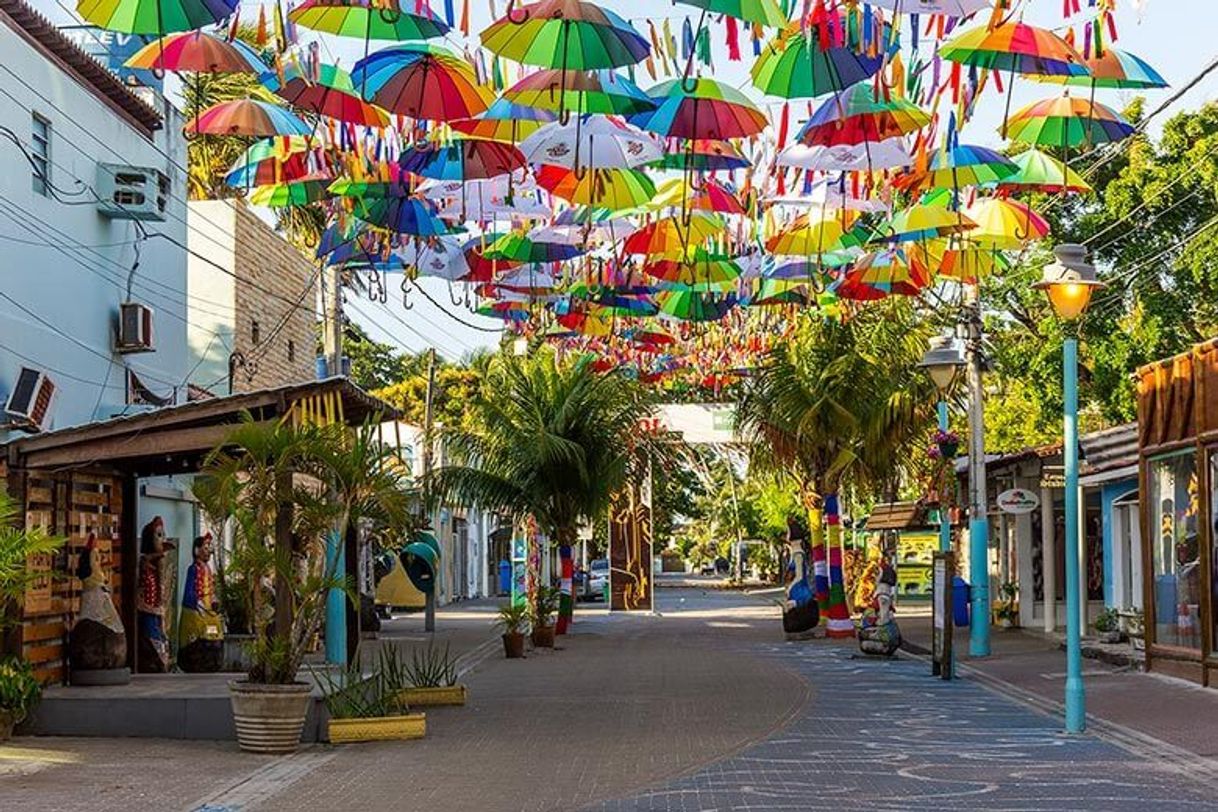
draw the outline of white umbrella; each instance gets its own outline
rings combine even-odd
[[[501,217],[549,218],[552,209],[540,199],[545,194],[531,177],[513,178],[510,183],[507,175],[492,178],[467,181],[430,181],[420,186],[420,191],[429,198],[439,202],[439,216],[446,219],[463,219],[488,221]],[[511,203],[507,202],[511,192]]]
[[[779,165],[822,171],[859,171],[887,169],[912,165],[913,159],[903,138],[897,137],[877,142],[856,145],[810,146],[796,143],[786,148],[777,158]]]
[[[952,17],[963,17],[984,10],[990,10],[993,6],[992,0],[869,0],[871,5],[911,15],[918,14],[937,14]]]
[[[606,169],[615,168],[633,168],[662,158],[663,146],[656,137],[613,117],[601,115],[589,115],[581,117],[573,116],[568,123],[555,122],[543,126],[518,145],[528,163],[558,165],[569,169],[590,168]]]
[[[441,278],[450,281],[456,281],[470,272],[462,247],[461,239],[457,237],[444,236],[426,240],[410,240],[394,250],[393,254],[408,267],[417,266],[419,275]]]
[[[861,198],[854,195],[853,189],[838,181],[818,181],[807,195],[797,195],[773,196],[766,198],[772,205],[803,209],[838,210],[842,209],[863,212],[887,212],[891,209],[884,201],[873,198]]]

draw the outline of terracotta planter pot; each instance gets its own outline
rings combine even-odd
[[[371,741],[419,739],[424,737],[426,730],[426,719],[424,713],[416,713],[397,716],[348,719],[330,719],[327,726],[327,735],[330,742],[335,744]]]
[[[553,625],[535,627],[531,634],[531,639],[534,646],[540,648],[553,648],[555,644],[555,628]]]
[[[304,682],[287,685],[267,685],[232,680],[229,684],[234,723],[240,748],[250,752],[276,754],[291,753],[298,749],[311,697],[311,687]]]
[[[409,707],[444,706],[458,706],[466,704],[466,687],[460,684],[449,686],[427,687],[412,687],[399,692],[398,697]]]
[[[517,632],[503,634],[502,636],[506,658],[524,658],[524,644],[525,638],[523,633]]]

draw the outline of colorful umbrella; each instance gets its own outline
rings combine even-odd
[[[553,194],[574,204],[605,208],[616,211],[633,208],[644,204],[655,195],[655,187],[651,180],[642,172],[636,169],[593,169],[580,173],[558,166],[542,165],[536,174],[538,183]]]
[[[979,248],[966,244],[950,247],[947,240],[933,240],[909,245],[910,262],[926,269],[927,276],[936,275],[965,284],[976,284],[983,276],[1005,269],[1006,261],[1000,251]]]
[[[1083,193],[1092,191],[1092,187],[1075,171],[1068,169],[1064,163],[1036,149],[1029,149],[1013,157],[1013,161],[1017,168],[1015,173],[1005,178],[996,186],[996,190],[1001,193],[1035,190],[1051,194],[1063,192]]]
[[[652,260],[643,266],[643,273],[656,279],[687,286],[708,285],[718,285],[736,280],[742,272],[739,264],[730,256],[710,252],[700,247],[685,257],[668,257]]]
[[[389,117],[386,112],[365,101],[357,94],[350,75],[335,65],[321,64],[316,75],[307,75],[299,63],[287,65],[277,71],[266,71],[260,78],[261,83],[269,90],[298,108],[341,121],[369,127],[383,127],[389,124]]]
[[[393,197],[364,201],[357,201],[354,211],[358,218],[371,225],[396,233],[427,237],[439,236],[452,233],[452,229],[439,217],[432,202],[413,197]]]
[[[803,283],[777,279],[768,278],[759,280],[756,284],[756,291],[749,297],[748,306],[757,307],[791,305],[805,306],[812,301],[811,293],[808,287]]]
[[[939,15],[947,17],[966,17],[979,11],[991,9],[993,5],[993,0],[869,0],[871,5],[911,15]]]
[[[525,166],[526,162],[520,151],[512,145],[499,142],[463,138],[444,143],[429,141],[419,142],[403,151],[398,161],[402,170],[427,178],[450,181],[473,180],[504,175]]]
[[[767,95],[783,98],[810,98],[841,91],[876,74],[884,63],[885,53],[895,53],[900,43],[890,27],[876,15],[870,27],[850,24],[845,11],[837,10],[809,23],[793,22],[765,46],[753,65],[751,73],[753,85]]]
[[[496,240],[482,252],[484,257],[491,260],[507,260],[519,263],[535,263],[560,262],[583,254],[585,250],[582,246],[555,242],[535,242],[520,232],[510,232]]]
[[[596,168],[603,169],[631,168],[652,162],[662,156],[663,148],[658,139],[618,119],[602,115],[576,116],[573,121],[548,123],[520,144],[520,150],[528,163],[554,165],[572,169]]]
[[[677,216],[661,218],[642,227],[624,241],[622,249],[625,253],[661,257],[682,257],[688,255],[693,249],[713,236],[722,232],[725,226],[723,219],[715,215],[697,213],[688,218]]]
[[[840,250],[846,247],[847,232],[840,221],[834,218],[824,219],[799,218],[793,226],[769,238],[766,243],[766,250],[777,255],[813,257]]]
[[[694,210],[727,214],[742,215],[748,213],[737,195],[721,183],[710,179],[694,184],[684,178],[673,178],[664,182],[658,190],[656,197],[650,202],[649,207],[655,209],[678,207],[686,211]]]
[[[901,242],[925,240],[967,231],[976,227],[976,223],[958,211],[953,211],[942,205],[915,204],[897,212],[878,227],[871,242]]]
[[[647,40],[628,23],[614,12],[582,0],[542,0],[536,3],[510,8],[508,15],[491,24],[480,36],[483,47],[506,58],[525,64],[568,71],[618,67],[635,64],[646,58],[650,50]]]
[[[797,133],[795,141],[810,146],[826,146],[867,144],[915,132],[930,123],[930,116],[909,100],[893,95],[887,99],[870,83],[860,83],[849,88],[839,95],[822,103]]]
[[[998,198],[986,198],[977,201],[964,209],[965,215],[978,224],[965,235],[970,241],[982,247],[994,249],[1015,249],[1023,247],[1027,242],[1048,236],[1050,229],[1048,222],[1026,204],[1011,200]]]
[[[530,135],[543,125],[557,119],[557,114],[547,110],[519,105],[501,97],[492,102],[486,111],[474,118],[457,119],[449,122],[453,129],[469,137],[515,144]]]
[[[942,149],[935,151],[926,172],[910,176],[910,181],[901,185],[914,190],[936,188],[957,190],[963,187],[996,183],[1014,174],[1018,167],[1005,156],[991,149],[973,145],[956,145],[948,149]]]
[[[468,271],[465,277],[465,281],[478,282],[490,282],[497,274],[519,267],[521,262],[486,256],[486,251],[504,235],[501,234],[487,233],[464,242],[463,253]]]
[[[706,171],[729,170],[748,167],[752,165],[728,140],[696,139],[687,144],[686,149],[666,151],[662,158],[651,165],[657,168],[668,169],[678,169],[690,171]]]
[[[654,109],[656,102],[629,79],[609,69],[583,70],[567,70],[548,69],[529,74],[503,93],[503,98],[518,105],[557,112],[611,114],[627,115]]]
[[[141,34],[162,37],[167,33],[188,31],[215,24],[230,17],[234,12],[237,4],[236,0],[79,0],[75,9],[82,19],[107,30],[131,34]]]
[[[203,111],[184,126],[183,131],[188,137],[194,134],[225,135],[238,135],[259,137],[300,135],[311,136],[313,128],[286,108],[265,102],[247,98],[219,103]]]
[[[251,188],[257,186],[301,179],[315,170],[310,164],[314,162],[308,154],[311,150],[319,150],[321,143],[302,136],[285,136],[256,141],[232,165],[225,177],[225,182],[231,186]]]
[[[667,138],[704,139],[717,140],[748,137],[762,132],[768,125],[767,117],[742,93],[728,85],[706,78],[669,80],[649,90],[649,96],[659,104],[655,110],[631,116],[631,123]]]
[[[1136,129],[1112,109],[1102,104],[1068,96],[1063,96],[1032,103],[1011,115],[1005,132],[1012,140],[1041,145],[1058,145],[1064,149],[1085,144],[1097,144],[1120,140],[1133,134]]]
[[[227,40],[198,30],[168,34],[144,46],[124,63],[125,67],[148,70],[205,73],[247,73],[260,74],[269,68],[254,49],[241,40]]]
[[[439,121],[467,119],[484,113],[494,99],[492,92],[478,81],[467,60],[446,49],[426,43],[407,43],[382,49],[357,62],[352,72],[352,81],[360,88],[363,95],[390,112],[412,118]]]
[[[342,0],[306,0],[287,15],[296,24],[316,31],[365,40],[391,41],[422,40],[445,35],[451,28],[433,12],[425,0]]]
[[[926,274],[910,261],[904,250],[896,247],[866,254],[857,261],[852,269],[845,274],[842,284],[847,290],[847,294],[851,293],[857,285],[863,285],[886,294],[915,295],[927,285],[928,281]],[[843,295],[841,285],[834,291],[843,298],[851,298],[851,295]]]
[[[877,142],[865,142],[853,145],[819,146],[812,147],[798,143],[793,144],[785,149],[777,158],[780,165],[819,171],[876,171],[908,166],[914,162],[904,138],[897,137]]]
[[[678,0],[684,4],[703,9],[703,17],[707,13],[729,16],[762,26],[781,27],[787,25],[788,19],[775,0]]]
[[[1042,76],[1064,75],[1086,76],[1088,72],[1082,57],[1072,46],[1051,31],[1019,22],[1010,22],[992,28],[980,26],[966,30],[939,47],[938,54],[943,59],[975,67],[1005,72]]]
[[[1158,72],[1142,59],[1128,52],[1112,48],[1105,48],[1102,52],[1083,61],[1090,75],[1047,76],[1037,77],[1040,81],[1104,89],[1163,89],[1169,85]]]
[[[249,197],[249,203],[256,205],[280,208],[303,206],[324,200],[330,196],[327,191],[328,179],[307,178],[300,180],[261,186],[254,188]]]
[[[699,322],[719,321],[738,304],[738,297],[732,294],[703,293],[690,290],[673,290],[663,292],[657,295],[657,303],[664,314],[680,320]]]

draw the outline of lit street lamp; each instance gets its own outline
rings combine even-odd
[[[932,337],[928,350],[917,366],[926,370],[938,391],[938,427],[941,432],[948,431],[948,406],[946,398],[966,362],[963,344],[960,340],[950,335]],[[950,525],[946,510],[940,505],[940,550],[948,553],[951,549]],[[945,460],[946,465],[953,462]]]
[[[1074,244],[1062,244],[1055,248],[1056,261],[1045,267],[1042,280],[1034,286],[1045,291],[1058,317],[1063,323],[1064,432],[1063,445],[1065,476],[1064,494],[1067,672],[1065,688],[1066,731],[1076,733],[1085,730],[1085,692],[1082,677],[1079,562],[1078,460],[1077,323],[1087,307],[1093,290],[1104,285],[1097,279],[1094,266],[1087,261],[1085,247]]]

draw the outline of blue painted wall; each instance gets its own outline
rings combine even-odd
[[[1138,488],[1138,478],[1135,476],[1102,484],[1101,489],[1101,522],[1104,582],[1104,598],[1105,606],[1114,607],[1114,588],[1113,565],[1114,550],[1113,529],[1114,524],[1112,511],[1114,502],[1119,498]]]

